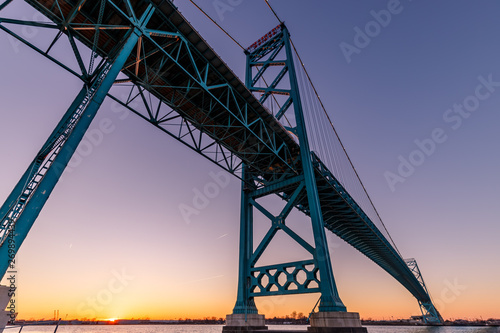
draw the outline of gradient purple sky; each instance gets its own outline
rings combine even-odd
[[[294,41],[348,151],[395,242],[404,256],[416,258],[432,295],[445,318],[470,317],[500,317],[499,219],[500,121],[500,87],[491,92],[455,131],[443,118],[448,109],[474,95],[480,76],[500,83],[500,2],[400,0],[400,11],[348,64],[339,45],[343,42],[354,45],[355,27],[363,28],[374,19],[370,12],[387,9],[388,1],[294,1],[273,0],[273,6],[289,28]],[[218,168],[136,117],[125,112],[109,101],[104,103],[92,126],[95,131],[106,122],[113,128],[88,150],[80,150],[81,161],[74,159],[46,205],[19,253],[20,288],[19,317],[51,317],[55,308],[65,317],[138,317],[165,318],[221,316],[231,312],[236,295],[240,184],[235,178],[189,223],[183,220],[178,206],[192,203],[194,191],[211,182],[210,172],[219,173]],[[78,80],[35,52],[18,44],[2,32],[0,36],[0,102],[0,155],[4,157],[0,177],[0,201],[5,199],[80,88]],[[417,301],[390,276],[333,234],[328,235],[339,292],[349,311],[359,312],[363,318],[407,317],[418,313]],[[197,2],[244,45],[249,45],[278,24],[263,1],[233,1],[232,9],[219,16],[212,1]],[[180,11],[243,80],[245,60],[243,52],[188,2],[177,0]],[[404,183],[398,183],[392,192],[384,176],[387,171],[397,173],[399,155],[407,158],[418,148],[413,141],[428,139],[435,128],[441,128],[447,136]],[[319,295],[258,299],[259,310],[268,316],[283,315],[295,310],[309,313]],[[299,259],[304,253],[283,237],[269,249],[274,252],[263,258],[264,262]],[[124,270],[130,277],[106,304],[89,305],[89,300],[108,291],[116,273]],[[14,1],[0,16],[33,18],[34,10],[21,1]],[[294,214],[288,223],[307,232],[301,214]],[[25,30],[25,36],[36,41],[44,35]],[[257,236],[265,231],[259,226]]]

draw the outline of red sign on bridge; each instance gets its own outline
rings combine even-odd
[[[273,29],[254,43],[249,47],[247,49],[248,52],[252,52],[268,41],[270,39],[276,35],[281,32],[281,24],[280,24]]]

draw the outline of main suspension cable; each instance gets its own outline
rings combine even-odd
[[[265,0],[265,1],[269,8],[275,16],[281,25],[282,22],[283,24],[283,21],[279,18],[277,14],[274,10],[270,4],[268,0]]]
[[[199,6],[192,0],[188,0],[197,8],[209,19],[220,29],[232,40],[242,49],[244,50],[245,48],[236,40],[221,26],[209,15]]]

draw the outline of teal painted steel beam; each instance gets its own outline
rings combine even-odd
[[[285,220],[288,216],[294,207],[305,186],[305,182],[301,180],[301,182],[295,190],[285,206],[279,216],[280,219]]]
[[[245,164],[243,167],[243,178],[241,192],[240,227],[239,258],[239,272],[238,277],[237,300],[233,312],[235,314],[258,314],[257,308],[255,305],[254,298],[250,295],[250,291],[248,285],[250,274],[250,262],[253,251],[253,213],[250,202],[250,190],[248,187],[250,182],[248,168]]]
[[[66,65],[64,64],[59,60],[47,54],[42,50],[37,47],[11,30],[0,24],[0,29],[6,32],[10,35],[22,42],[24,44],[32,49],[41,55],[45,57],[72,74],[82,80],[86,79],[85,78],[84,76],[76,72],[72,69]]]
[[[0,5],[0,10],[2,10],[9,4],[14,0],[6,0],[1,4]]]
[[[285,44],[285,48],[290,81],[291,93],[297,126],[297,131],[300,144],[300,155],[305,179],[309,208],[313,229],[314,239],[320,277],[321,300],[319,306],[319,312],[347,311],[340,298],[334,279],[330,256],[328,249],[320,201],[317,188],[315,175],[312,162],[311,154],[300,96],[298,84],[293,61],[293,57],[288,30],[283,25],[283,37]]]
[[[157,98],[183,118],[183,122],[176,125],[174,117],[152,119],[151,114],[144,115],[129,103],[113,96],[118,102],[187,146],[237,177],[241,177],[241,161],[251,163],[256,167],[258,162],[261,172],[269,172],[271,165],[284,164],[285,168],[275,169],[274,180],[279,179],[284,174],[294,174],[296,166],[296,143],[265,110],[239,82],[235,77],[229,78],[230,70],[215,60],[216,56],[209,47],[200,46],[199,40],[191,34],[184,35],[172,20],[177,21],[180,16],[171,2],[157,1],[149,3],[154,7],[154,18],[156,23],[161,22],[161,25],[152,25],[151,29],[141,28],[144,34],[143,45],[149,43],[147,54],[141,54],[139,67],[154,75],[138,75],[129,67],[136,64],[127,63],[122,72],[129,77],[127,81],[143,90],[145,86],[152,97]],[[130,8],[116,5],[113,1],[107,0],[105,17],[102,24],[97,17],[101,1],[94,6],[82,5],[82,0],[69,1],[62,11],[55,7],[36,0],[26,1],[55,23],[46,25],[52,29],[59,29],[67,35],[81,73],[67,65],[65,59],[58,59],[11,31],[0,23],[0,28],[11,34],[25,44],[84,81],[87,79],[88,73],[75,46],[75,40],[79,40],[103,58],[108,58],[109,45],[117,42],[121,32],[134,22],[134,15],[129,15]],[[200,118],[184,112],[189,104],[205,111],[206,105],[195,105],[200,101],[208,101],[214,109],[207,122],[200,122]],[[100,40],[106,40],[105,45],[86,34],[82,34],[81,29],[89,29],[99,25]],[[158,81],[167,78],[179,79],[182,71],[189,80],[185,86]],[[213,117],[233,112],[224,123],[215,123]],[[190,139],[193,134],[196,139],[201,131],[205,144],[199,144]],[[106,16],[112,15],[116,25],[107,25]],[[18,20],[5,18],[5,25],[23,22]],[[74,18],[83,16],[87,19],[85,25]],[[187,135],[182,136],[177,133],[189,127]],[[235,148],[228,143],[240,141]],[[193,89],[201,92],[197,95],[192,93]],[[260,155],[258,159],[254,158],[253,153]],[[226,86],[228,91],[221,91]],[[161,111],[159,117],[165,116]],[[213,140],[209,145],[205,142]],[[170,88],[167,93],[164,88]]]
[[[253,267],[257,262],[260,258],[276,234],[279,229],[279,228],[276,224],[272,224],[271,226],[259,244],[257,248],[253,253],[250,260],[250,266]]]
[[[321,291],[319,286],[321,282],[319,281],[318,272],[317,261],[313,260],[303,260],[294,262],[256,267],[251,269],[249,290],[251,296],[257,297],[264,296],[289,295],[312,293],[317,293]],[[302,273],[301,277],[297,276]]]
[[[289,178],[285,180],[282,180],[268,184],[252,192],[251,196],[256,199],[267,195],[276,193],[280,192],[294,184],[302,182],[304,178],[303,174],[295,177]]]
[[[2,243],[0,247],[0,275],[3,276],[9,267],[9,259],[13,258],[22,244],[49,197],[80,142],[95,116],[99,108],[135,46],[141,33],[137,28],[130,31],[126,41],[118,54],[111,64],[103,66],[100,73],[94,77],[92,85],[84,86],[58,125],[33,161],[0,210],[2,221]]]
[[[291,229],[286,225],[284,224],[280,226],[280,230],[281,229],[285,232],[300,245],[313,256],[315,255],[315,248],[312,246],[306,241]]]

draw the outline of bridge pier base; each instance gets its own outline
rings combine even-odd
[[[308,332],[315,333],[366,333],[367,329],[361,326],[361,323],[359,314],[354,312],[317,312],[312,314],[310,319],[311,327],[308,327]]]
[[[223,333],[250,333],[255,332],[266,331],[269,329],[265,325],[265,316],[258,314],[230,314],[226,316],[226,324],[223,328]]]

